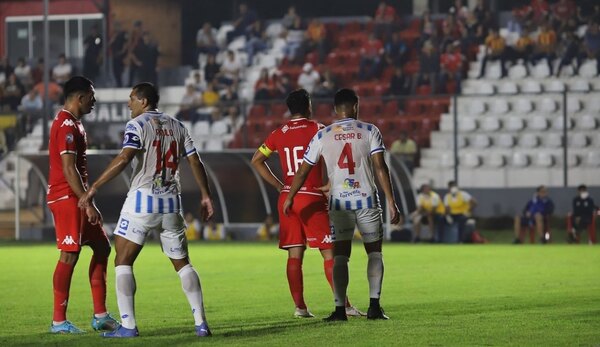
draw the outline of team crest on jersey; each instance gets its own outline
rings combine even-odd
[[[134,125],[132,124],[127,124],[126,129],[126,131],[135,131],[136,129]]]
[[[360,182],[354,179],[347,178],[344,180],[343,187],[346,189],[359,189],[360,187]]]
[[[61,125],[61,127],[66,126],[71,126],[71,127],[75,126],[75,125],[74,121],[69,119],[65,119]]]
[[[73,143],[74,139],[74,138],[73,134],[69,133],[68,135],[67,133],[65,139],[68,144]]]
[[[281,129],[282,132],[285,133],[289,130],[289,127],[286,125],[284,125]]]

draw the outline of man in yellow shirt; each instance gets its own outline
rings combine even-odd
[[[507,73],[505,65],[506,61],[506,43],[504,38],[500,36],[499,32],[497,28],[489,28],[489,34],[485,40],[485,56],[482,62],[479,78],[482,78],[485,74],[485,70],[488,60],[496,61],[494,60],[500,60],[501,66],[501,78],[505,77]]]
[[[535,48],[535,52],[533,56],[534,63],[536,63],[542,59],[546,59],[549,69],[551,75],[553,75],[553,63],[556,58],[556,51],[557,37],[555,32],[548,23],[541,25],[541,31],[537,38],[537,42]]]
[[[391,146],[390,151],[391,154],[399,156],[401,161],[407,166],[408,170],[412,173],[414,166],[417,153],[417,147],[416,142],[410,139],[405,131],[402,131],[398,140],[394,141]]]
[[[529,29],[523,28],[519,37],[519,38],[513,47],[509,47],[510,56],[509,60],[514,64],[515,64],[517,60],[522,59],[523,63],[528,75],[530,74],[529,65],[532,60],[533,51],[535,42],[533,40],[530,36]]]
[[[443,221],[442,217],[445,213],[445,207],[439,195],[433,191],[428,184],[423,184],[417,197],[417,210],[414,211],[411,216],[414,230],[413,241],[417,242],[426,240],[431,241],[438,241],[441,236],[441,231],[438,227],[443,226]],[[429,237],[425,239],[422,238],[421,231],[421,226],[424,224],[429,227]]]
[[[471,195],[464,191],[459,189],[455,181],[450,181],[448,184],[448,191],[444,198],[446,226],[443,239],[448,242],[464,242],[463,238],[465,234],[466,221],[477,204],[476,200]],[[456,233],[458,237],[456,241]]]

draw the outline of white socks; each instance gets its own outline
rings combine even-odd
[[[349,258],[346,256],[338,255],[334,257],[333,274],[334,294],[335,302],[335,306],[345,306],[345,301],[347,288],[349,280],[348,266]]]
[[[369,290],[370,298],[374,298],[379,299],[381,292],[384,268],[381,252],[372,252],[368,254],[367,274],[369,285]]]
[[[206,320],[203,302],[203,298],[199,275],[190,263],[180,269],[178,272],[181,282],[183,290],[191,307],[196,326],[200,325]]]
[[[132,267],[127,265],[120,265],[115,267],[116,281],[116,290],[117,302],[121,318],[121,322],[122,326],[128,329],[134,329],[136,325],[134,309],[134,297],[136,290],[136,284],[132,269]]]

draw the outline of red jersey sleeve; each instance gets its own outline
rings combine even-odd
[[[56,142],[56,148],[59,154],[61,155],[65,153],[77,154],[77,142],[76,144],[77,129],[75,123],[69,119],[65,119],[60,126],[57,131]]]
[[[277,147],[276,146],[276,133],[278,129],[269,134],[262,145],[259,147],[259,151],[265,155],[266,157],[270,156],[272,152],[276,151]]]

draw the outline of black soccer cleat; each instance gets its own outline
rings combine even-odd
[[[345,313],[345,312],[342,313],[335,311],[331,313],[331,315],[323,319],[323,321],[328,322],[343,321],[347,321],[348,319],[346,314]]]
[[[367,317],[367,319],[374,320],[380,319],[383,320],[388,320],[389,318],[384,312],[383,308],[379,306],[380,307],[374,307],[372,306],[368,308]]]

